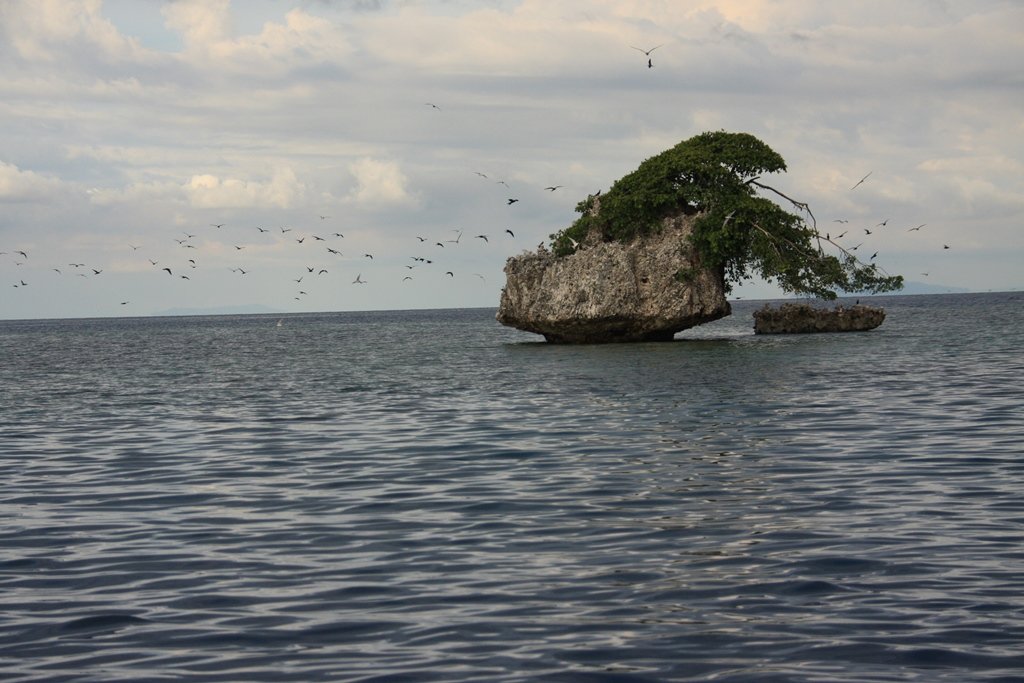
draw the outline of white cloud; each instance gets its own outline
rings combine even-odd
[[[102,16],[102,0],[4,0],[0,5],[0,33],[4,35],[22,59],[32,62],[54,62],[69,54],[89,54],[90,59],[138,59],[144,52],[136,40],[122,36],[114,25]]]
[[[65,185],[59,179],[39,174],[33,171],[20,170],[16,165],[0,161],[0,200],[24,202],[51,199],[54,194],[66,190]]]
[[[305,188],[291,168],[281,168],[276,170],[270,180],[264,182],[234,178],[221,178],[210,174],[194,175],[182,188],[191,205],[196,208],[289,207],[304,194]]]
[[[301,9],[293,9],[286,14],[283,23],[266,21],[259,33],[239,36],[232,35],[232,7],[229,0],[178,0],[164,6],[162,10],[168,27],[181,33],[185,48],[184,59],[209,72],[243,72],[266,76],[274,74],[281,75],[297,64],[315,64],[340,59],[353,51],[340,27],[330,21],[310,14]]]
[[[412,198],[406,190],[407,179],[396,162],[380,161],[367,156],[352,163],[349,168],[356,180],[357,185],[349,197],[357,203],[378,204],[391,204],[411,202]]]

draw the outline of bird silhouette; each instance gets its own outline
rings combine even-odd
[[[851,190],[855,189],[865,181],[873,172],[874,171],[871,171],[863,177],[853,186],[849,189]]]
[[[355,284],[366,284],[366,281],[361,280],[361,273],[357,274],[357,278],[351,283]]]
[[[174,275],[173,274],[171,270],[169,267],[165,267],[161,269],[165,271],[170,275]]]
[[[642,52],[648,57],[648,68],[652,68],[653,65],[650,56],[652,52],[663,45],[659,45],[654,47],[647,50],[634,46],[630,46],[632,48]]]
[[[911,231],[918,231],[922,228],[928,224],[922,224],[915,227],[909,229],[908,232]]]
[[[510,205],[519,201],[519,199],[515,198],[510,198],[507,200],[507,204]]]
[[[543,188],[546,190],[553,192],[560,188],[565,187],[562,185],[553,185],[555,186],[550,186]]]
[[[480,235],[476,235],[475,238],[478,238],[484,240],[484,241],[489,243],[489,241],[487,235],[482,234]]]
[[[515,237],[514,232],[509,229],[507,229],[504,231],[514,238]]]

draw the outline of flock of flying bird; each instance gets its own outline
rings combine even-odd
[[[201,269],[204,251],[234,251],[238,265],[229,266],[230,271],[240,277],[248,275],[258,268],[244,261],[244,254],[251,246],[254,250],[271,244],[289,244],[305,249],[305,261],[314,265],[304,265],[293,277],[295,301],[302,301],[322,277],[329,274],[339,263],[339,259],[356,259],[366,264],[357,270],[351,285],[364,285],[370,282],[363,274],[373,267],[374,254],[361,250],[349,257],[342,251],[345,235],[336,231],[300,232],[291,227],[270,228],[258,226],[243,229],[255,232],[259,242],[243,239],[224,241],[226,223],[211,223],[204,229],[206,242],[198,245],[194,241],[200,234],[186,231],[169,238],[184,252],[183,257],[167,262],[152,258],[145,259],[153,271],[167,277],[188,281]],[[409,256],[410,263],[404,265],[403,282],[412,281],[420,268],[428,268],[444,257],[440,249],[451,249],[463,243],[464,229],[451,230],[455,237],[430,238],[416,235],[417,254]],[[105,269],[76,262],[58,266],[48,265],[49,270],[62,276],[69,267],[78,277],[95,277],[103,274]],[[16,267],[29,265],[29,253],[20,249],[10,252],[0,251],[0,256],[13,256]],[[470,238],[490,245],[490,235],[478,234]],[[13,284],[15,288],[29,287],[29,283],[19,276]],[[503,235],[507,239],[516,237],[511,228],[505,228]],[[440,277],[455,278],[455,270],[445,270]],[[143,246],[129,243],[125,246],[134,253]],[[319,215],[320,222],[326,225],[331,216]],[[509,207],[520,200],[514,197],[507,200]],[[230,232],[232,237],[243,237],[237,229]],[[563,186],[548,186],[547,190],[553,191]],[[472,273],[475,277],[486,280],[482,274]],[[120,305],[128,305],[131,301],[121,301]],[[488,178],[485,174],[477,172],[480,177]],[[497,181],[507,187],[505,181]]]
[[[257,234],[276,233],[272,236],[308,248],[318,245],[323,247],[317,259],[309,252],[313,265],[307,265],[291,279],[295,284],[293,299],[300,301],[323,275],[329,274],[337,262],[324,263],[329,259],[336,259],[346,257],[340,248],[344,234],[335,231],[326,236],[295,233],[293,228],[279,226],[274,232],[269,228],[255,226]],[[152,258],[146,259],[156,272],[181,280],[191,280],[191,274],[200,268],[199,248],[193,241],[198,235],[183,231],[184,238],[176,235],[173,239],[182,250],[195,250],[182,259],[166,264]],[[404,282],[413,280],[416,268],[433,266],[438,255],[437,248],[450,248],[460,245],[465,231],[456,228],[454,239],[438,239],[416,236],[417,246],[434,248],[430,258],[422,253],[408,257],[412,262],[405,265]],[[95,277],[103,274],[104,268],[87,266],[83,263],[73,262],[66,265],[79,277]],[[835,241],[847,236],[849,229],[833,236],[826,231],[824,239],[847,253],[855,252],[864,245],[863,241],[849,248],[843,247]],[[0,251],[0,256],[14,257],[14,266],[25,266],[29,260],[29,254],[23,248],[8,252]],[[647,56],[647,68],[653,68],[652,53],[663,45],[658,45],[649,49],[629,46]],[[250,274],[255,267],[248,265],[236,265],[229,270],[241,277]],[[865,238],[888,225],[888,218],[869,228],[863,228]],[[367,285],[370,281],[363,278],[363,269],[358,269],[352,285]],[[229,243],[239,255],[253,244]],[[23,277],[16,277],[12,287],[21,288],[30,286]],[[872,176],[870,171],[849,189],[855,190]],[[470,238],[490,244],[490,237],[486,234],[478,234]],[[370,264],[375,257],[372,253],[363,252],[359,258]],[[208,226],[221,234],[226,223],[213,223]],[[549,184],[544,190],[554,192],[565,186]],[[507,197],[506,205],[511,206],[521,201],[516,197]],[[49,269],[63,276],[64,268],[51,265]],[[454,270],[445,270],[442,277],[455,278]],[[512,229],[504,229],[505,237],[516,238]],[[489,175],[475,170],[475,175],[490,181]],[[424,104],[440,112],[440,107],[431,101]],[[908,232],[920,231],[926,224],[909,228]],[[142,245],[127,244],[133,252],[138,251]],[[867,260],[872,264],[879,254],[877,250]],[[834,223],[847,224],[847,219],[834,219]],[[492,182],[509,187],[503,179]],[[331,216],[319,215],[322,224]],[[485,280],[483,275],[474,272],[475,277]],[[128,305],[130,301],[120,301],[121,305]],[[951,248],[944,244],[943,249]]]
[[[845,252],[851,254],[867,243],[862,241],[851,247],[844,247],[835,241],[844,238],[849,232],[848,228],[833,236],[830,232],[826,232],[824,237],[825,241],[832,243]],[[879,231],[879,229],[887,227],[889,222],[888,218],[881,221],[870,228],[863,228],[865,239]],[[873,172],[869,172],[849,188],[851,192],[861,185],[871,176]],[[928,224],[923,223],[916,226],[908,228],[906,232],[918,232]],[[869,264],[873,265],[880,252],[875,250],[867,260]],[[834,219],[833,222],[842,225],[849,224],[849,219]],[[944,251],[950,249],[949,244],[943,244]],[[925,277],[930,276],[927,271],[920,274]]]

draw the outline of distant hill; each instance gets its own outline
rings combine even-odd
[[[213,315],[235,315],[258,314],[280,314],[282,311],[263,305],[254,304],[250,305],[225,306],[204,308],[173,308],[157,311],[151,314],[157,316],[190,316]]]

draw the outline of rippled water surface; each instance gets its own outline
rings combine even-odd
[[[885,297],[888,320],[871,333],[754,337],[750,302],[735,306],[732,318],[685,333],[673,344],[553,347],[493,322],[493,310],[364,313],[264,316],[0,322],[0,678],[11,681],[208,680],[235,681],[1024,681],[1024,294]]]

